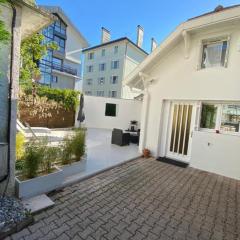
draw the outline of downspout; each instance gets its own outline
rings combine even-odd
[[[126,42],[124,56],[123,72],[122,80],[125,78],[126,63],[127,54],[128,48],[128,42]],[[124,93],[123,88],[122,81],[121,82],[121,98],[126,96],[123,96],[123,91]]]
[[[10,70],[10,79],[9,84],[8,103],[8,124],[7,139],[8,145],[7,164],[7,174],[0,179],[0,183],[8,179],[10,174],[10,162],[11,158],[10,157],[11,149],[10,145],[11,135],[11,120],[12,102],[11,104],[12,96],[12,92],[13,74],[14,66],[13,68],[14,46],[14,31],[16,24],[16,9],[11,1],[11,0],[9,1],[11,6],[13,15],[12,15],[11,34],[11,51]],[[7,190],[7,187],[8,183],[7,183],[6,188]],[[5,190],[4,193],[5,195]]]
[[[141,124],[141,136],[140,140],[139,149],[141,152],[146,146],[146,138],[147,128],[149,108],[150,95],[149,94],[148,85],[143,87],[145,88],[145,89],[143,93],[144,94],[143,103],[144,103],[143,107],[143,111],[141,119],[143,119],[143,127]],[[144,83],[144,80],[143,81]]]

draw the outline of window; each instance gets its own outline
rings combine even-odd
[[[118,52],[118,46],[114,46],[114,54],[117,54]]]
[[[118,69],[119,67],[119,61],[118,60],[116,61],[112,61],[111,68],[114,69]]]
[[[58,20],[56,21],[55,21],[54,25],[54,29],[55,31],[60,33],[64,35],[66,35],[66,24],[61,21],[62,20]]]
[[[110,81],[111,84],[117,84],[118,82],[118,76],[111,76]]]
[[[101,52],[102,57],[104,57],[106,53],[106,50],[104,49],[102,49],[102,54]]]
[[[87,65],[87,72],[93,72],[93,65],[89,65],[88,67]]]
[[[41,72],[41,78],[39,82],[41,84],[46,85],[50,85],[51,81],[51,77],[52,77],[50,73],[45,72]]]
[[[99,96],[103,97],[104,95],[104,91],[97,91],[97,96]]]
[[[98,83],[99,85],[103,85],[105,82],[105,78],[104,77],[100,77],[99,79],[98,77]]]
[[[202,61],[201,66],[202,68],[206,68],[220,66],[225,66],[226,61],[227,57],[226,55],[227,55],[228,42],[226,41],[217,41],[219,42],[207,43],[203,44]]]
[[[85,91],[85,94],[91,96],[92,94],[92,92],[90,91]]]
[[[106,69],[106,64],[105,63],[101,63],[100,65],[99,63],[99,71],[105,71]]]
[[[221,124],[221,130],[227,132],[240,132],[240,105],[222,105],[222,109]]]
[[[42,30],[42,34],[45,36],[45,40],[47,37],[47,42],[52,40],[53,38],[53,29],[54,29],[52,25],[51,25],[47,27]]]
[[[216,127],[217,112],[218,108],[217,105],[209,104],[202,104],[201,119],[200,124],[200,128],[213,129],[217,128]]]
[[[94,52],[90,52],[89,54],[88,52],[88,59],[90,60],[94,59]]]
[[[62,52],[63,54],[65,51],[65,39],[61,38],[57,36],[54,36],[54,40],[57,44],[59,48],[58,51]]]
[[[57,83],[58,81],[58,76],[52,76],[52,81],[53,83]]]
[[[53,57],[52,60],[53,64],[60,66],[62,66],[62,64],[63,60],[55,57]]]
[[[117,117],[116,116],[116,104],[106,103],[105,112],[105,116]]]
[[[114,98],[118,97],[117,96],[117,91],[109,91],[109,97]]]
[[[87,85],[92,85],[93,81],[92,79],[87,79],[86,81]]]

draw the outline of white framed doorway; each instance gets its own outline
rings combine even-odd
[[[192,135],[194,129],[196,114],[196,102],[186,101],[170,101],[170,114],[168,122],[167,147],[166,153],[166,157],[172,159],[184,162],[189,163],[191,156]]]

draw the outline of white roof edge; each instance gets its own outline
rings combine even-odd
[[[85,44],[84,48],[88,47],[90,45],[88,41],[86,39],[82,34],[79,29],[75,26],[68,16],[66,15],[61,7],[57,6],[43,5],[39,5],[39,8],[42,8],[53,13],[56,13],[63,17],[72,28],[77,32],[84,42]]]
[[[201,16],[184,22],[177,26],[177,27],[155,50],[146,57],[147,58],[137,66],[123,81],[123,85],[131,85],[131,81],[132,83],[137,77],[138,79],[138,73],[140,72],[144,72],[151,62],[152,61],[156,59],[163,51],[163,50],[167,47],[176,39],[182,35],[183,31],[190,31],[202,28],[219,23],[221,23],[238,19],[240,19],[240,6],[233,8],[224,10],[224,11],[214,13],[207,15]]]

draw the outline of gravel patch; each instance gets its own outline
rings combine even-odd
[[[7,227],[10,225],[18,223],[22,221],[27,218],[28,214],[28,212],[24,207],[20,200],[10,197],[0,197],[0,231],[6,227]]]

